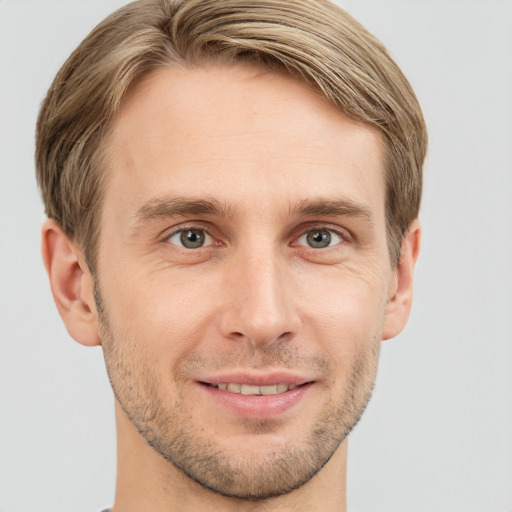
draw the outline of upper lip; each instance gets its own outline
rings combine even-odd
[[[212,385],[217,385],[220,383],[236,383],[257,386],[265,386],[281,384],[294,384],[298,386],[314,380],[305,376],[283,371],[259,373],[243,371],[245,372],[233,372],[197,379],[201,382]]]

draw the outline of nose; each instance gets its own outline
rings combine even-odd
[[[250,343],[256,348],[263,348],[291,339],[298,332],[300,325],[300,317],[295,300],[294,283],[291,270],[285,261],[272,251],[261,250],[258,254],[239,255],[226,270],[223,281],[224,294],[226,298],[221,316],[220,328],[223,335],[230,339],[240,341],[244,340]]]

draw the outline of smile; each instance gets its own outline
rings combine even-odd
[[[211,386],[216,387],[221,390],[228,391],[232,393],[246,395],[272,395],[281,394],[293,389],[297,388],[297,384],[287,384],[283,383],[281,384],[257,386],[248,384],[230,383],[218,383],[220,384]]]
[[[281,375],[251,376],[241,374],[217,377],[209,382],[204,380],[199,380],[200,388],[206,392],[209,399],[215,402],[216,414],[221,413],[216,404],[226,408],[239,417],[257,419],[269,419],[280,415],[302,402],[311,392],[316,382],[300,376]]]

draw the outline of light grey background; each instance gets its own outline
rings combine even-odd
[[[339,2],[385,42],[413,84],[423,106],[430,133],[423,208],[424,244],[418,268],[415,305],[409,326],[401,336],[384,344],[380,372],[373,401],[349,440],[349,512],[512,512],[512,3],[508,1],[347,0]],[[99,349],[87,349],[71,341],[55,309],[40,258],[39,227],[45,215],[35,186],[33,166],[33,134],[38,107],[52,78],[66,57],[95,24],[120,4],[122,0],[0,0],[0,512],[93,512],[112,502],[115,477],[115,439],[112,396]]]

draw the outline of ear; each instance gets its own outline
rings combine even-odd
[[[56,306],[69,334],[78,342],[89,347],[102,344],[98,334],[98,325],[96,308],[94,300],[94,280],[79,248],[64,232],[57,222],[52,219],[47,219],[42,226],[42,255],[45,267],[49,277],[51,289]]]
[[[417,218],[410,225],[401,245],[401,252],[400,261],[395,276],[395,285],[392,289],[397,291],[389,297],[386,311],[383,332],[382,336],[383,340],[392,338],[399,334],[405,326],[408,320],[412,304],[413,294],[413,277],[415,265],[419,255],[421,239],[421,226]]]

